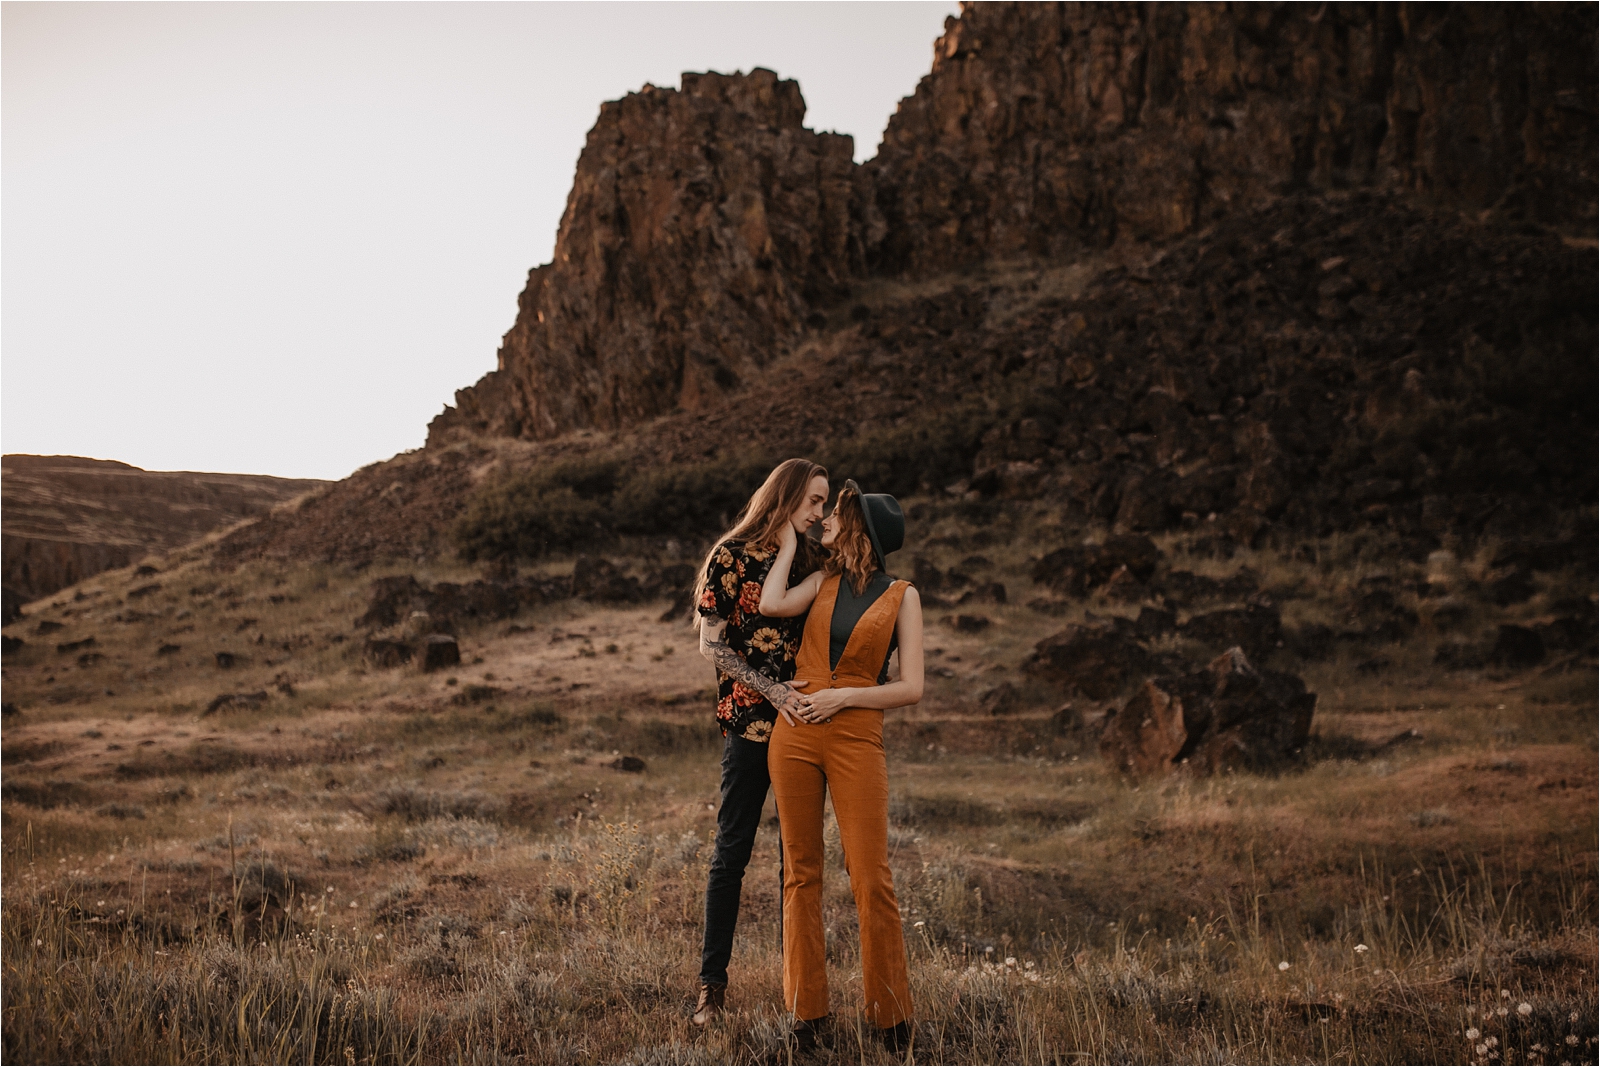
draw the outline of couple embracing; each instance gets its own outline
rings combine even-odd
[[[724,1005],[742,881],[769,786],[778,804],[782,870],[783,1005],[794,1017],[793,1038],[802,1049],[814,1045],[829,1013],[822,906],[824,795],[831,794],[859,919],[865,1013],[887,1045],[898,1052],[909,1043],[911,1010],[906,952],[887,851],[887,772],[882,738],[883,710],[919,703],[923,688],[922,613],[916,589],[886,574],[886,556],[902,546],[906,523],[893,496],[866,493],[847,480],[826,520],[823,515],[830,489],[827,470],[805,459],[790,459],[773,470],[708,557],[696,590],[701,652],[716,665],[719,678],[717,719],[725,737],[716,845],[707,885],[705,930],[696,1024],[706,1025]],[[820,547],[806,535],[820,521]],[[889,669],[898,650],[898,671]]]

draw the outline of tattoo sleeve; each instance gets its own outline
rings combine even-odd
[[[702,650],[721,672],[747,688],[760,693],[776,708],[788,694],[788,687],[783,683],[767,677],[755,670],[736,652],[724,640],[725,622],[720,622],[713,626],[703,624],[701,638]]]

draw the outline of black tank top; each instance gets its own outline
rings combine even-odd
[[[893,579],[882,571],[878,571],[869,580],[861,596],[856,596],[848,576],[841,576],[840,582],[831,620],[829,656],[830,668],[836,668],[855,628],[864,614],[893,583]],[[884,684],[887,680],[888,662],[897,646],[897,635],[891,637],[888,654],[879,673],[878,684]]]

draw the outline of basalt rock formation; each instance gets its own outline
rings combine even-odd
[[[930,275],[993,259],[1071,256],[1118,241],[1162,241],[1284,193],[1368,187],[1417,195],[1432,204],[1591,229],[1595,218],[1594,7],[1430,4],[967,4],[935,45],[934,68],[891,121],[878,156],[866,165],[885,235],[868,246],[873,271]]]
[[[74,457],[15,455],[3,456],[3,568],[8,603],[13,595],[25,603],[110,568],[126,566],[148,554],[171,549],[238,522],[265,514],[274,506],[328,483],[317,480],[186,472],[151,472],[119,462]]]
[[[532,271],[494,372],[459,396],[429,428],[433,445],[476,434],[546,439],[580,428],[624,428],[739,388],[814,317],[868,277],[930,277],[999,261],[1063,262],[1104,248],[1166,242],[1284,195],[1367,188],[1414,198],[1423,204],[1591,235],[1596,217],[1595,11],[1592,5],[1189,5],[969,3],[936,43],[933,68],[891,121],[876,159],[856,167],[849,138],[806,131],[799,87],[759,68],[748,75],[685,74],[680,91],[650,87],[604,106],[581,157],[552,262]]]
[[[603,106],[579,162],[551,263],[534,269],[519,300],[517,321],[503,341],[497,369],[467,391],[430,426],[430,444],[471,433],[539,439],[582,428],[631,426],[679,406],[693,411],[737,385],[796,333],[811,306],[836,301],[862,261],[857,228],[851,226],[853,139],[804,129],[805,106],[798,85],[759,68],[746,75],[684,74],[681,90],[649,88]]]
[[[1105,724],[1099,745],[1106,762],[1132,776],[1160,776],[1180,771],[1205,776],[1228,770],[1265,770],[1290,762],[1307,742],[1316,699],[1294,675],[1256,669],[1238,647],[1224,653],[1200,671],[1151,679]]]

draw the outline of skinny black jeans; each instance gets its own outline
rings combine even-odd
[[[714,854],[710,868],[706,894],[704,938],[700,982],[707,985],[726,985],[739,909],[743,877],[750,858],[770,784],[767,762],[768,744],[730,735],[726,736],[721,767],[721,797]]]

